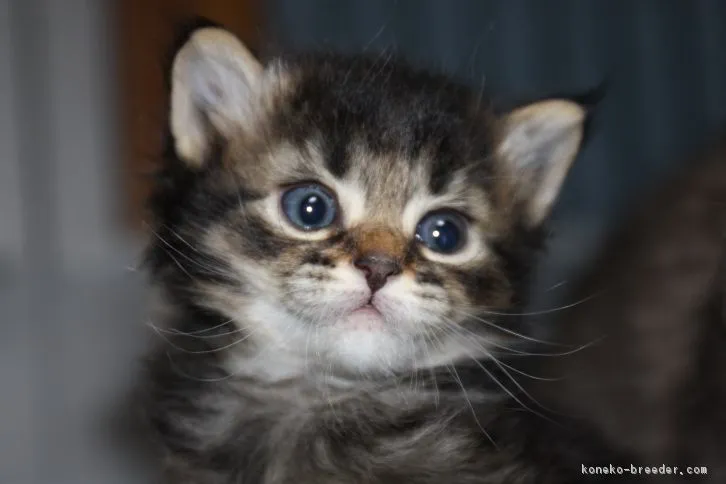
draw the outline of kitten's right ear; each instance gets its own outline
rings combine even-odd
[[[258,91],[263,67],[236,36],[221,28],[207,27],[195,31],[174,57],[171,72],[170,130],[173,137],[176,154],[191,167],[201,167],[208,153],[217,136],[225,137],[230,135],[233,130],[242,128],[252,121],[253,100]]]
[[[538,102],[516,109],[505,116],[502,121],[502,136],[497,150],[502,154],[509,172],[516,181],[515,190],[517,198],[524,204],[526,221],[530,226],[538,226],[548,214],[559,193],[566,175],[579,150],[587,114],[583,106],[570,101],[556,99]]]

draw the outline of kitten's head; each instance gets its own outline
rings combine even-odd
[[[525,248],[552,206],[580,143],[584,113],[578,105],[562,100],[544,101],[496,117],[482,97],[441,77],[421,73],[388,59],[344,58],[333,56],[280,58],[262,66],[235,37],[219,28],[197,29],[175,57],[172,70],[170,118],[172,153],[153,198],[156,236],[150,252],[155,278],[175,301],[210,310],[237,323],[248,336],[245,346],[319,360],[327,366],[357,371],[407,370],[425,359],[441,361],[460,357],[473,349],[462,344],[474,334],[486,338],[491,329],[473,317],[485,310],[510,308],[527,261]]]

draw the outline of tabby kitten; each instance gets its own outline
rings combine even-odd
[[[147,253],[153,281],[167,306],[163,317],[154,321],[166,342],[149,361],[147,411],[167,454],[166,476],[172,483],[490,483],[567,482],[542,418],[524,410],[495,384],[486,385],[486,361],[495,350],[509,347],[508,332],[489,322],[494,313],[517,309],[544,219],[553,203],[581,141],[584,110],[573,102],[549,99],[497,117],[483,98],[442,77],[421,73],[399,63],[359,57],[307,56],[274,59],[263,67],[231,33],[211,27],[194,30],[173,60],[169,127],[173,146],[152,199],[154,239]]]

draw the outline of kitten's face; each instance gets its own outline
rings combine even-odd
[[[427,356],[425,351],[467,336],[457,325],[476,308],[505,306],[509,298],[508,280],[489,244],[505,230],[495,212],[497,203],[470,172],[477,167],[462,162],[459,171],[451,171],[437,191],[432,190],[433,153],[420,153],[415,158],[399,152],[375,152],[362,142],[346,141],[351,162],[345,171],[334,174],[327,164],[324,134],[295,147],[286,140],[267,148],[253,159],[265,168],[260,176],[250,177],[244,167],[248,160],[235,160],[232,151],[228,162],[244,192],[255,186],[261,198],[240,203],[209,228],[202,245],[233,271],[239,287],[204,283],[205,301],[277,346],[283,351],[307,351],[311,357],[332,358],[337,363],[364,369],[373,366],[398,367]]]
[[[331,58],[276,62],[262,69],[235,39],[215,29],[196,33],[176,59],[173,82],[171,124],[180,165],[171,170],[171,186],[158,192],[160,249],[173,249],[186,257],[170,257],[161,278],[173,292],[177,288],[196,305],[211,309],[236,322],[248,336],[247,346],[353,371],[396,371],[473,355],[487,339],[472,342],[472,333],[485,338],[487,327],[470,324],[482,309],[507,308],[511,298],[510,264],[501,245],[517,246],[522,228],[534,228],[549,208],[579,142],[581,110],[559,100],[554,106],[526,108],[498,121],[460,87],[397,65]],[[554,121],[547,125],[542,110],[553,110]]]

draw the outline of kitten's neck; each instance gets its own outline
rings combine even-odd
[[[227,372],[232,375],[248,377],[269,383],[275,383],[284,381],[325,379],[333,381],[344,380],[329,368],[327,369],[312,355],[307,358],[286,352],[269,348],[263,349],[251,349],[239,352],[229,351],[225,356],[224,366]]]
[[[271,384],[299,382],[301,386],[309,388],[346,388],[366,386],[370,384],[377,387],[395,384],[402,379],[428,375],[442,368],[448,373],[448,368],[463,363],[490,359],[493,347],[500,346],[494,339],[500,339],[489,332],[485,338],[470,330],[466,338],[444,339],[437,340],[437,345],[412,356],[412,367],[369,370],[354,367],[348,368],[332,363],[329,357],[311,348],[286,347],[281,341],[271,344],[257,332],[241,331],[242,327],[259,327],[260,325],[234,323],[223,315],[191,308],[175,312],[177,323],[171,325],[189,336],[183,340],[189,347],[181,351],[206,359],[213,358],[214,365],[231,378],[243,378]]]
[[[470,339],[463,341],[449,341],[435,351],[430,351],[416,359],[416,365],[410,368],[394,369],[381,369],[367,372],[336,366],[317,354],[299,354],[274,348],[242,348],[240,352],[233,349],[222,356],[225,370],[230,375],[252,379],[270,384],[296,381],[305,386],[346,389],[370,385],[377,387],[395,384],[403,379],[429,375],[441,368],[445,369],[463,363],[490,359],[491,355],[484,346],[487,342],[478,340],[473,334]]]

